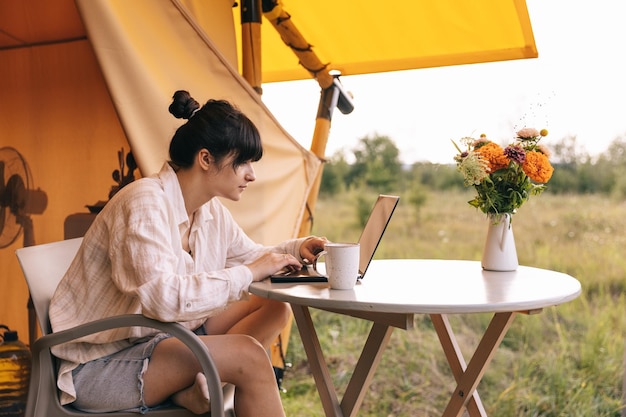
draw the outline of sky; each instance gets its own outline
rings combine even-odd
[[[340,77],[344,87],[354,95],[355,110],[346,116],[336,109],[333,114],[326,153],[327,157],[342,149],[349,152],[356,147],[361,137],[388,136],[399,148],[401,161],[408,164],[416,162],[451,163],[456,152],[451,141],[467,136],[477,137],[484,132],[492,140],[501,143],[514,141],[516,131],[524,127],[547,128],[550,134],[542,142],[548,147],[566,137],[575,136],[580,151],[595,155],[606,151],[610,143],[619,137],[626,138],[626,7],[621,0],[526,0],[539,57],[530,59]],[[317,81],[311,80],[263,84],[263,100],[287,131],[306,148],[310,148],[320,91]]]

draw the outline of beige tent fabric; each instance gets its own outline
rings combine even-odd
[[[261,131],[265,151],[263,159],[256,165],[257,181],[251,185],[238,203],[226,202],[236,219],[254,240],[268,244],[296,236],[311,183],[321,166],[321,161],[298,143],[282,128],[252,89],[231,64],[236,53],[227,58],[210,37],[214,31],[220,35],[221,48],[230,43],[235,48],[234,26],[232,22],[232,0],[211,0],[209,12],[205,1],[193,0],[180,1],[169,0],[77,0],[77,5],[104,75],[110,93],[140,169],[144,175],[157,171],[167,158],[169,139],[182,121],[174,118],[167,111],[173,92],[180,89],[188,90],[200,103],[212,98],[229,100],[246,113]]]

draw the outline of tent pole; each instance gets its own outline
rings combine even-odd
[[[311,151],[323,160],[329,134],[333,112],[336,107],[340,109],[343,113],[350,113],[354,108],[350,97],[343,89],[339,80],[339,72],[331,73],[330,74],[333,78],[333,83],[327,88],[322,89],[319,102],[314,133],[311,147]],[[308,216],[304,216],[300,226],[299,236],[305,236],[310,234],[313,223],[313,214],[321,183],[322,169],[319,173],[315,179],[307,200],[307,204]]]
[[[298,58],[300,63],[317,81],[321,88],[321,95],[313,138],[310,150],[316,155],[323,160],[325,156],[326,147],[329,135],[333,109],[336,105],[345,115],[353,110],[352,99],[344,90],[338,78],[339,73],[327,70],[328,64],[322,63],[313,51],[311,46],[304,38],[294,24],[290,16],[283,8],[279,0],[263,0],[263,14],[269,20],[280,35],[283,41],[294,53]],[[303,216],[299,231],[299,236],[305,236],[311,233],[314,213],[320,186],[323,169],[321,169],[315,179],[307,200],[307,215]]]
[[[329,87],[333,84],[333,77],[327,70],[328,64],[322,63],[312,49],[312,47],[304,38],[294,24],[289,14],[284,10],[279,0],[263,0],[263,15],[269,20],[280,35],[284,43],[291,48],[294,53],[299,59],[300,64],[317,80],[321,88],[325,89]]]
[[[241,7],[242,69],[242,75],[259,95],[262,94],[262,72],[261,49],[261,22],[262,18],[261,5],[261,0],[242,0]]]

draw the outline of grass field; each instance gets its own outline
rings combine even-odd
[[[499,417],[590,417],[621,416],[622,381],[624,369],[624,340],[626,333],[626,203],[599,196],[556,196],[545,193],[526,203],[513,218],[513,227],[520,264],[565,272],[579,279],[583,287],[583,295],[572,302],[544,310],[541,314],[516,317],[478,388],[489,416]],[[407,331],[395,330],[361,409],[360,416],[406,416],[415,417],[440,416],[455,384],[428,316],[417,316],[414,330]],[[472,197],[469,193],[429,193],[425,204],[418,210],[403,197],[375,258],[427,258],[480,260],[487,228],[485,216],[465,203]],[[367,322],[314,310],[313,316],[336,386],[343,392],[370,326]],[[288,416],[324,416],[297,330],[294,324],[286,359],[294,365],[285,374],[283,402]],[[354,192],[331,198],[321,198],[318,204],[312,233],[340,241],[357,241],[360,229]],[[467,359],[489,320],[489,315],[475,314],[449,317]]]

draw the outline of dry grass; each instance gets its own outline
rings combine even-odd
[[[514,322],[478,388],[489,415],[501,417],[544,416],[620,416],[626,312],[624,295],[626,286],[626,204],[597,196],[554,196],[546,193],[529,201],[512,220],[520,264],[563,271],[578,278],[583,286],[583,295],[576,300],[531,316],[520,316]],[[407,332],[396,330],[361,409],[360,416],[439,416],[448,399],[454,384],[428,317],[417,316],[415,329]],[[377,252],[377,258],[419,258],[480,259],[486,231],[486,219],[466,203],[471,194],[432,193],[419,212],[404,197]],[[336,384],[342,393],[370,326],[367,322],[316,311],[313,316]],[[287,416],[324,416],[297,332],[294,326],[287,356],[293,367],[286,374],[284,384],[288,391],[283,397]],[[347,193],[338,198],[319,200],[313,233],[326,236],[333,240],[357,240],[359,232],[353,193]],[[473,350],[490,317],[477,314],[450,317],[462,349],[467,354]]]

